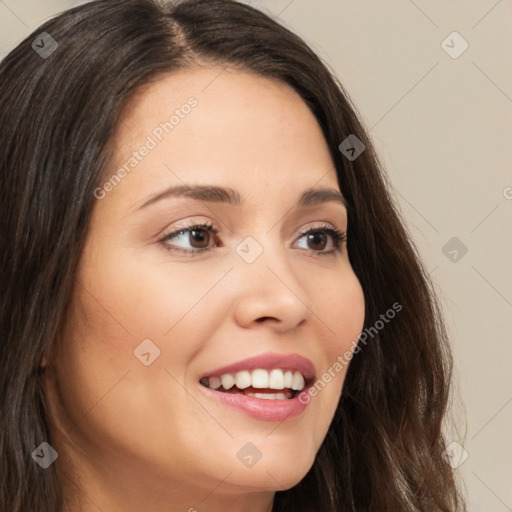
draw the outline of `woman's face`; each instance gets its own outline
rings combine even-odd
[[[140,493],[151,488],[153,499],[173,497],[175,505],[205,510],[220,497],[265,496],[297,484],[310,469],[337,407],[346,371],[331,371],[340,356],[352,348],[364,324],[363,290],[351,267],[346,243],[335,239],[329,229],[347,231],[347,210],[339,199],[304,192],[323,189],[340,192],[335,171],[323,134],[309,108],[290,87],[249,73],[219,68],[183,70],[156,81],[135,97],[123,114],[116,136],[113,158],[97,191],[93,214],[78,270],[69,319],[48,366],[48,391],[53,421],[64,432],[56,437],[62,465],[67,461],[77,467],[89,494],[114,511],[120,499],[130,511]],[[310,386],[331,368],[330,381],[305,405],[295,396],[304,383]],[[221,191],[196,190],[196,194],[172,194],[170,189],[187,185],[229,189],[237,201]],[[169,235],[199,224],[212,226],[215,233],[204,227]],[[107,499],[108,489],[124,490]],[[316,228],[309,236],[301,233]]]

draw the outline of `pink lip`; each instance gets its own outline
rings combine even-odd
[[[205,393],[206,397],[218,400],[223,404],[243,412],[248,415],[256,419],[264,421],[274,421],[281,422],[296,417],[304,411],[310,400],[299,401],[300,394],[307,393],[308,387],[304,388],[302,392],[294,398],[270,400],[247,396],[242,394],[237,394],[221,392],[199,385],[202,393]]]
[[[268,353],[243,360],[237,362],[208,372],[201,376],[201,378],[205,377],[220,376],[228,373],[232,374],[242,370],[263,369],[269,370],[275,368],[286,370],[300,371],[304,377],[307,383],[315,379],[315,372],[314,367],[311,361],[297,354],[284,354]]]

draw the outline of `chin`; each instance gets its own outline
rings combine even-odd
[[[311,468],[314,462],[314,458],[306,457],[302,454],[300,454],[300,450],[296,450],[293,458],[289,457],[279,457],[279,453],[274,453],[271,460],[267,459],[264,463],[263,457],[251,468],[246,468],[240,467],[234,470],[228,479],[231,484],[249,488],[255,492],[268,491],[280,491],[292,488],[300,482],[306,475]]]

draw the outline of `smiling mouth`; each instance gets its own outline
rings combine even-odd
[[[200,380],[200,384],[214,391],[235,394],[241,394],[252,397],[270,400],[286,400],[295,398],[306,386],[306,382],[304,377],[300,371],[294,370],[285,370],[277,368],[268,370],[264,369],[245,370],[234,373],[226,373],[221,375],[204,377]]]

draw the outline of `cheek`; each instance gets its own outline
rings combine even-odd
[[[193,315],[194,311],[208,294],[214,289],[225,273],[233,266],[226,262],[211,263],[187,261],[177,262],[166,256],[164,249],[151,251],[144,247],[142,250],[125,251],[115,250],[109,251],[97,266],[89,266],[87,272],[91,286],[91,295],[101,298],[109,311],[115,312],[117,320],[139,337],[147,337],[151,334],[160,338],[165,336],[188,315]]]
[[[339,279],[332,279],[322,282],[321,290],[317,293],[316,300],[319,320],[323,323],[329,336],[325,343],[325,349],[331,364],[342,354],[349,350],[353,351],[364,325],[365,307],[364,293],[358,279],[352,269],[348,267],[341,273]]]
[[[102,458],[110,456],[128,464],[136,460],[146,463],[163,462],[169,466],[175,464],[162,454],[180,452],[175,445],[185,445],[185,439],[179,440],[184,432],[180,425],[184,418],[195,417],[197,424],[202,424],[204,413],[181,387],[188,362],[199,348],[190,343],[190,338],[180,337],[185,332],[190,332],[185,321],[176,328],[176,334],[165,341],[151,332],[159,333],[162,328],[151,323],[156,318],[149,307],[143,314],[147,323],[144,329],[144,320],[134,313],[131,322],[120,314],[135,303],[134,297],[128,295],[117,297],[99,294],[101,303],[85,292],[75,304],[72,313],[73,321],[66,327],[65,342],[55,356],[57,380],[52,402],[52,414],[83,450],[89,454],[91,459],[101,462]],[[150,365],[144,365],[144,353],[149,353]],[[143,339],[146,344],[143,351],[137,349]],[[141,326],[141,335],[137,336],[137,325]],[[123,318],[123,326],[116,318]],[[168,314],[168,322],[173,320]]]
[[[315,435],[315,444],[319,448],[324,439],[335,412],[341,395],[344,379],[360,334],[364,326],[365,302],[362,288],[352,269],[348,267],[345,271],[340,273],[338,279],[327,280],[321,283],[320,290],[313,296],[316,305],[313,309],[318,317],[318,321],[323,327],[324,337],[321,343],[322,363],[317,379],[304,400],[310,402],[310,407],[314,409],[314,415],[317,419]]]

